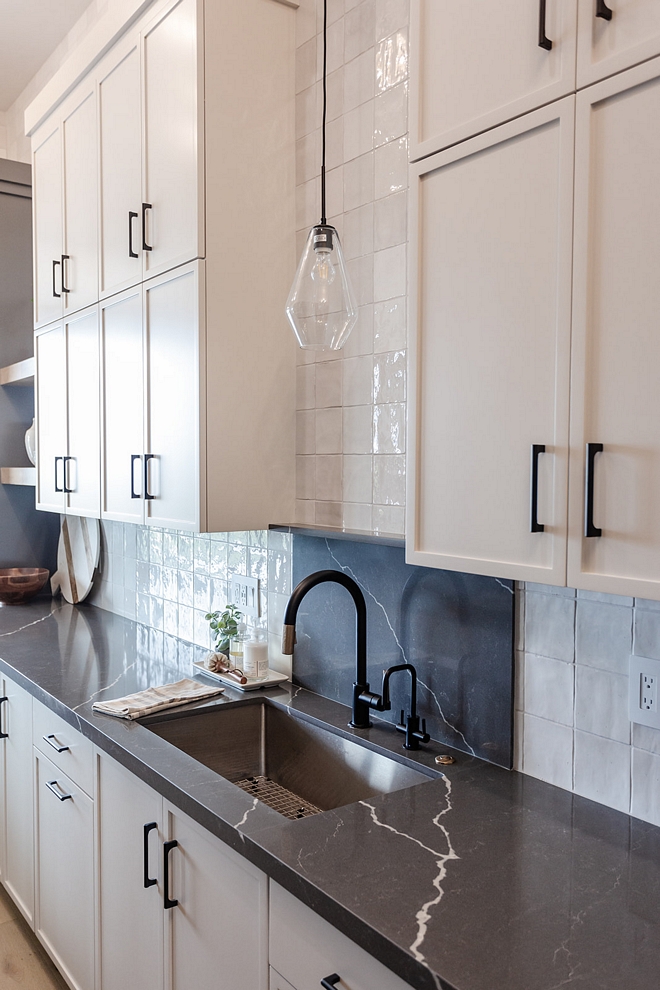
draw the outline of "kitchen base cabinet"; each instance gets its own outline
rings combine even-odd
[[[613,11],[608,19],[597,14],[598,6],[594,0],[578,0],[578,38],[577,87],[582,87],[660,54],[660,6],[656,0],[608,0],[604,6]]]
[[[35,933],[73,990],[94,990],[94,954],[95,938],[94,906],[95,896],[94,869],[94,808],[92,799],[48,759],[35,749]]]
[[[162,799],[158,794],[103,753],[97,752],[98,769],[97,812],[98,836],[99,890],[98,900],[99,918],[98,987],[102,990],[126,990],[132,986],[141,990],[163,990],[163,964]]]
[[[273,881],[270,881],[270,934],[271,990],[306,990],[319,987],[322,979],[334,974],[339,975],[341,990],[410,990],[409,986],[379,962]],[[279,974],[285,974],[285,980],[283,984],[278,980]]]
[[[3,778],[2,795],[3,803],[1,823],[2,833],[2,880],[9,894],[32,928],[34,920],[33,800],[32,713],[32,696],[8,678],[4,678],[0,686],[3,695],[7,700],[2,703],[0,719],[3,731],[1,763]]]
[[[263,873],[175,808],[165,803],[169,845],[164,848],[164,856],[168,857],[169,890],[164,890],[164,897],[177,902],[167,909],[166,947],[167,959],[166,987],[170,990],[193,990],[213,986],[215,990],[268,990],[268,880]]]
[[[270,966],[269,975],[270,973],[269,990],[295,990],[295,988],[287,981],[274,969]]]

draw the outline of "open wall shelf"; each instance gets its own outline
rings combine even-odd
[[[2,467],[0,470],[0,484],[6,484],[36,487],[36,467]]]
[[[0,368],[0,385],[14,385],[26,386],[34,384],[35,360],[33,356],[24,360],[11,365]]]

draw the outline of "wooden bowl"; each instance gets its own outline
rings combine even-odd
[[[0,568],[0,603],[13,605],[25,603],[36,595],[44,586],[49,577],[49,571],[44,568],[16,568]]]

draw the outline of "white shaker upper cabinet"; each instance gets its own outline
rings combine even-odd
[[[199,530],[200,520],[205,518],[205,507],[200,507],[200,496],[206,494],[206,485],[201,473],[200,446],[205,450],[205,417],[200,399],[200,383],[203,379],[204,362],[200,360],[200,323],[204,309],[203,263],[193,263],[144,284],[144,323],[146,334],[146,412],[147,422],[144,475],[145,522],[168,528]]]
[[[407,516],[407,559],[410,563],[557,585],[565,584],[574,103],[572,96],[411,166],[411,325]]]
[[[50,119],[33,139],[32,169],[33,187],[33,247],[34,269],[34,314],[35,326],[46,325],[58,319],[62,313],[61,271],[62,261],[62,157],[61,130],[58,119]]]
[[[416,160],[570,93],[575,89],[576,0],[411,0],[411,93],[410,148],[411,160]]]
[[[93,80],[88,80],[77,89],[62,114],[64,231],[61,275],[63,312],[75,312],[98,301],[98,216],[97,121],[96,88]]]
[[[36,508],[61,513],[65,511],[64,475],[65,459],[67,452],[67,396],[66,331],[62,323],[35,334],[35,365],[36,369],[35,412],[37,447],[37,467]]]
[[[98,310],[95,306],[69,319],[66,325],[67,345],[67,386],[68,440],[64,476],[66,495],[66,513],[98,518],[100,513],[100,383]]]
[[[660,58],[597,84],[578,94],[576,124],[575,250],[574,274],[569,546],[568,583],[571,587],[660,600],[660,339],[658,331],[660,293]]]
[[[100,303],[102,379],[102,477],[101,514],[103,518],[133,523],[142,523],[144,516],[142,495],[144,478],[143,463],[143,395],[144,391],[143,370],[142,287],[139,286]]]
[[[104,61],[99,71],[100,236],[99,290],[102,298],[142,281],[142,236],[141,219],[142,207],[141,180],[142,157],[140,36],[134,31],[128,42],[117,46]]]
[[[577,83],[579,88],[660,54],[660,5],[657,0],[579,0]]]
[[[143,124],[144,130],[142,227],[144,278],[158,274],[204,254],[203,149],[204,71],[203,32],[197,29],[203,18],[199,0],[178,0],[155,18],[142,32],[143,58]]]

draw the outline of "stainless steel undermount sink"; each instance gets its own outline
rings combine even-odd
[[[144,724],[149,729],[212,770],[291,819],[300,818],[428,781],[428,775],[397,762],[394,758],[372,751],[354,740],[308,722],[262,700],[180,714]]]

